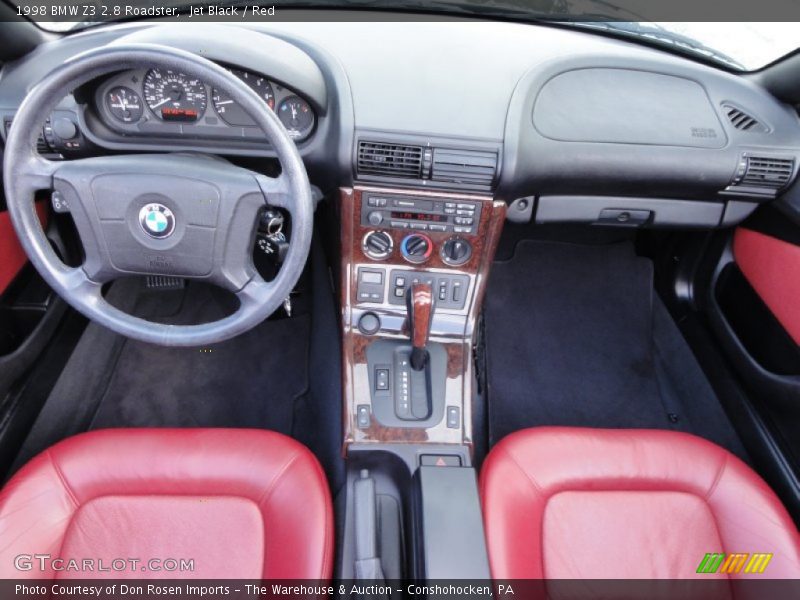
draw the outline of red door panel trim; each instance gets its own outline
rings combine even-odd
[[[27,262],[27,257],[19,242],[8,212],[4,211],[0,213],[0,295],[4,292]],[[47,217],[47,205],[45,201],[38,201],[37,206],[37,212],[42,223],[46,227]]]
[[[740,227],[735,231],[733,250],[736,262],[747,280],[795,342],[800,344],[800,247],[756,231]]]

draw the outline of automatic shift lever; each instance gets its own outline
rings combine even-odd
[[[413,283],[408,289],[406,299],[409,331],[412,344],[412,351],[410,357],[410,363],[413,370],[420,371],[424,369],[428,361],[429,355],[426,347],[430,332],[434,309],[432,285],[427,283]]]

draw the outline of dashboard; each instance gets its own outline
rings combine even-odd
[[[133,136],[167,136],[184,134],[201,138],[248,138],[256,140],[264,136],[253,121],[225,91],[213,88],[203,81],[183,73],[167,69],[138,69],[117,74],[97,86],[94,96],[94,108],[108,128],[121,134]],[[309,101],[291,89],[269,79],[265,75],[242,69],[228,69],[251,88],[269,108],[275,111],[290,137],[298,142],[305,141],[313,132],[316,122],[316,114]]]
[[[651,48],[575,30],[527,24],[483,21],[415,22],[348,22],[344,15],[319,10],[318,18],[243,24],[193,24],[189,27],[150,21],[104,26],[44,43],[36,51],[0,70],[0,116],[7,129],[26,93],[51,70],[78,53],[105,45],[136,43],[162,44],[199,54],[234,72],[276,113],[297,145],[313,184],[326,192],[356,184],[489,194],[509,204],[508,218],[515,221],[606,223],[624,217],[648,226],[717,227],[739,223],[759,204],[795,190],[800,157],[800,120],[795,108],[775,98],[752,77],[732,73]],[[257,161],[276,157],[261,133],[223,91],[181,73],[155,69],[123,70],[103,80],[90,80],[59,104],[44,127],[43,150],[68,158],[108,152],[193,151]]]

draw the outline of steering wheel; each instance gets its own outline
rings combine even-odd
[[[153,44],[107,46],[78,55],[54,70],[30,91],[14,117],[5,148],[4,171],[6,199],[11,219],[29,260],[53,289],[83,315],[126,337],[166,346],[197,346],[226,340],[252,328],[273,313],[288,296],[302,273],[310,248],[313,225],[313,202],[308,177],[297,148],[272,110],[248,86],[222,67],[189,52]],[[44,159],[36,152],[36,141],[43,123],[57,103],[77,86],[111,72],[144,67],[160,67],[184,72],[226,92],[256,122],[277,154],[283,171],[276,179],[202,155],[150,154],[95,157],[58,163]],[[180,326],[157,323],[129,315],[108,303],[101,294],[102,285],[124,275],[165,275],[206,281],[235,293],[240,303],[236,312],[220,320],[197,325]],[[51,190],[69,207],[86,254],[82,267],[65,266],[50,246],[36,214],[34,196],[39,190]],[[253,240],[260,210],[267,206],[284,208],[292,219],[292,235],[285,259],[276,278],[269,283],[259,276],[252,262]]]

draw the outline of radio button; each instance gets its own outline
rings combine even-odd
[[[391,227],[395,228],[404,229],[408,228],[409,224],[407,222],[397,221],[391,221],[390,223]]]
[[[475,207],[473,204],[469,204],[459,203],[457,206],[458,209],[467,209],[471,211],[475,211]]]
[[[411,223],[410,226],[411,229],[420,230],[424,230],[422,231],[428,230],[428,225],[424,223]]]
[[[429,224],[428,227],[429,231],[447,232],[447,226],[445,225],[433,224]]]
[[[456,214],[456,209],[454,208],[445,208],[444,211],[445,214]]]

